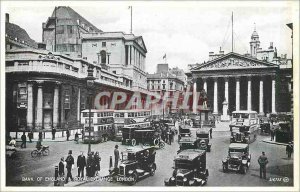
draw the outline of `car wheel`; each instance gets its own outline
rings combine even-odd
[[[31,155],[33,158],[37,156],[38,152],[39,151],[35,150],[31,152]]]
[[[133,180],[131,181],[130,185],[135,185],[137,181],[138,177],[137,173],[133,173],[132,176]]]
[[[136,145],[136,140],[134,139],[131,140],[131,145],[134,146]]]
[[[228,169],[224,164],[223,166],[223,171],[225,174],[228,170]]]
[[[154,139],[153,144],[158,147],[159,145],[159,140],[158,139]]]

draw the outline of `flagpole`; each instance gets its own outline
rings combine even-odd
[[[131,27],[130,32],[132,35],[132,6],[130,6],[131,14]]]

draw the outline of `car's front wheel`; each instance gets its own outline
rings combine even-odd
[[[138,177],[137,173],[133,173],[132,176],[133,179],[132,180],[130,183],[130,185],[135,185],[137,181]]]

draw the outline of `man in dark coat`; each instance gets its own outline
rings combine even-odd
[[[39,140],[42,141],[42,131],[40,131],[39,134]]]
[[[56,140],[55,139],[56,130],[53,126],[52,131],[52,140]]]
[[[33,136],[33,132],[32,131],[28,132],[28,134],[29,142],[32,143]]]
[[[286,147],[286,153],[288,154],[288,158],[290,159],[293,152],[293,146],[291,142],[289,142],[289,143]]]
[[[118,145],[115,145],[114,155],[115,157],[115,166],[113,167],[117,168],[118,166],[118,162],[120,158],[119,154]]]
[[[266,165],[268,164],[268,160],[266,156],[265,157],[265,152],[262,152],[262,155],[259,157],[258,162],[260,166],[260,177],[261,179],[263,174],[263,178],[266,179]]]
[[[72,155],[72,150],[69,150],[68,157],[66,159],[67,166],[66,164],[67,172],[66,184],[67,182],[68,184],[68,179],[70,178],[72,182],[73,180],[73,179],[72,175],[71,170],[74,164],[74,159]]]
[[[84,176],[84,169],[86,166],[86,159],[84,155],[83,156],[83,152],[80,152],[82,153],[78,156],[77,160],[78,176],[79,178],[80,176],[80,172],[81,174],[82,179]]]
[[[210,128],[209,132],[210,130],[210,137],[212,140],[212,128]]]
[[[70,134],[69,130],[66,131],[67,141],[69,141]]]
[[[92,154],[93,153],[89,153],[87,158],[86,171],[86,175],[90,177],[91,177],[93,176],[92,171],[93,171],[93,167],[94,161],[93,163],[94,160]]]
[[[58,173],[59,171],[59,176],[62,177],[65,175],[65,171],[64,170],[65,166],[64,161],[64,157],[62,157],[60,163],[59,164],[59,168]]]
[[[26,148],[26,136],[24,131],[23,134],[21,137],[22,142],[21,147],[22,148]]]

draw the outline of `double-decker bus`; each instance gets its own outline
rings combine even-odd
[[[105,141],[114,138],[115,134],[114,117],[113,119],[114,114],[114,110],[98,110],[92,109],[91,112],[91,129],[90,138],[89,135],[89,110],[83,110],[81,113],[81,122],[84,126],[83,139],[84,143],[88,143],[89,141],[93,143],[97,143]]]
[[[234,142],[249,143],[255,141],[258,133],[259,127],[259,120],[258,115],[256,111],[245,111],[241,110],[243,111],[233,111],[232,114],[230,126],[231,136],[230,142],[232,143]]]

